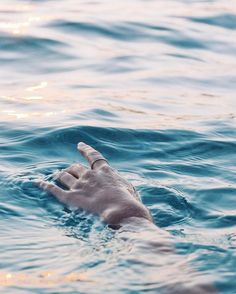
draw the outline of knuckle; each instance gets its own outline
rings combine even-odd
[[[77,182],[73,185],[73,189],[77,189],[76,190],[78,193],[82,188],[82,183],[81,182]]]
[[[65,170],[70,171],[74,171],[72,170],[76,169],[76,164],[73,164]]]
[[[66,171],[73,174],[77,171],[75,170],[77,170],[76,165],[73,165]]]
[[[47,186],[47,188],[50,190],[52,190],[56,187],[52,184],[50,182]]]
[[[90,179],[94,177],[94,172],[92,170],[88,170],[84,172],[84,178],[86,179]]]
[[[74,172],[72,171],[76,170],[77,165],[76,164],[72,164],[72,165],[65,169],[64,171],[67,172]]]
[[[91,157],[95,157],[99,155],[99,153],[97,151],[93,150],[92,149],[89,153],[90,158]]]
[[[61,171],[57,173],[56,177],[57,179],[61,179],[63,176],[64,174],[65,176],[65,171]]]
[[[83,165],[79,163],[77,163],[73,165],[74,168],[79,169],[83,167]]]
[[[84,165],[78,163],[74,165],[73,168],[74,171],[81,172],[86,168]]]
[[[63,173],[59,175],[59,179],[61,180],[65,180],[67,176],[65,173]]]
[[[101,170],[105,173],[109,173],[113,170],[112,169],[109,165],[105,165],[101,167]]]

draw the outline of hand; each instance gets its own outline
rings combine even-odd
[[[87,159],[90,164],[90,169],[81,164],[74,164],[57,175],[57,181],[61,183],[67,190],[62,189],[56,185],[43,181],[39,183],[40,187],[54,195],[61,202],[71,207],[83,209],[102,217],[104,221],[113,227],[119,227],[124,220],[129,220],[133,217],[143,218],[152,221],[151,215],[148,210],[140,201],[137,193],[132,185],[117,173],[117,171],[110,167],[108,163],[100,153],[88,145],[79,142],[78,148],[82,155]]]

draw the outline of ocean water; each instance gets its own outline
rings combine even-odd
[[[100,150],[111,164],[136,186],[143,201],[151,211],[156,224],[169,232],[174,238],[177,253],[185,258],[197,274],[188,277],[194,286],[205,280],[214,285],[220,293],[236,294],[236,132],[236,5],[235,0],[133,0],[123,1],[47,0],[41,1],[1,0],[0,7],[0,284],[0,293],[165,293],[165,287],[173,286],[173,294],[178,290],[178,275],[173,279],[165,267],[169,260],[157,254],[143,250],[142,254],[132,256],[132,244],[119,239],[116,234],[98,219],[81,211],[72,212],[33,185],[33,180],[41,178],[52,179],[51,174],[77,161],[85,162],[76,150],[76,142],[83,141]]]

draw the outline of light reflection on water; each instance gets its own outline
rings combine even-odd
[[[173,0],[153,1],[136,0],[126,1],[46,1],[28,1],[6,0],[0,2],[0,148],[1,199],[0,210],[1,225],[0,270],[0,287],[6,275],[17,275],[6,291],[16,293],[14,287],[23,276],[35,281],[31,286],[49,293],[53,290],[66,292],[97,293],[105,288],[113,293],[132,293],[144,291],[155,293],[180,278],[173,267],[171,274],[165,267],[166,261],[149,252],[128,257],[133,246],[118,239],[96,219],[82,214],[76,215],[63,209],[60,205],[31,185],[30,180],[42,176],[46,176],[78,160],[75,148],[77,142],[82,140],[96,147],[129,179],[137,186],[145,203],[151,210],[156,223],[170,231],[175,238],[178,252],[186,257],[194,268],[201,272],[191,275],[193,283],[197,284],[205,277],[216,284],[222,293],[234,293],[235,257],[235,150],[236,30],[236,6],[234,0],[196,1]],[[91,280],[84,283],[68,282],[76,277],[87,279],[87,273]],[[53,273],[53,279],[41,280],[43,273]],[[63,286],[54,283],[60,277]],[[25,285],[20,285],[22,291],[27,291]]]
[[[124,109],[124,99],[130,112],[145,112],[140,126],[140,114],[134,117],[134,127],[152,128],[156,125],[172,126],[198,120],[232,119],[235,115],[235,100],[233,95],[235,88],[235,41],[235,30],[225,27],[228,12],[234,18],[235,5],[231,2],[226,5],[220,1],[206,2],[194,1],[150,1],[144,4],[143,1],[132,1],[128,4],[122,1],[110,4],[104,1],[93,3],[85,1],[75,5],[74,1],[68,1],[66,7],[62,2],[46,1],[42,3],[28,2],[21,4],[14,0],[11,4],[1,4],[1,15],[3,19],[0,26],[2,43],[2,64],[1,95],[3,99],[1,103],[2,121],[16,119],[34,121],[51,113],[49,120],[57,120],[57,115],[62,115],[64,110],[66,116],[88,109],[97,108],[105,109],[126,117],[129,112]],[[30,105],[25,103],[25,109],[20,109],[4,102],[4,96],[22,102],[22,99],[39,100]],[[46,89],[36,89],[31,97],[25,90],[41,83],[48,83]],[[20,36],[13,36],[16,28]],[[93,123],[89,117],[89,124]],[[215,22],[210,20],[215,17]]]

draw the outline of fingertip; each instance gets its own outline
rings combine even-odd
[[[88,145],[83,142],[79,142],[77,145],[77,147],[79,150],[87,146]]]
[[[84,154],[85,154],[87,149],[89,146],[83,142],[79,142],[77,145],[77,148],[80,153],[84,156]]]
[[[47,186],[47,182],[43,180],[36,180],[35,183],[38,187],[45,190],[46,186]]]
[[[40,180],[33,180],[32,182],[35,186],[40,187]]]

